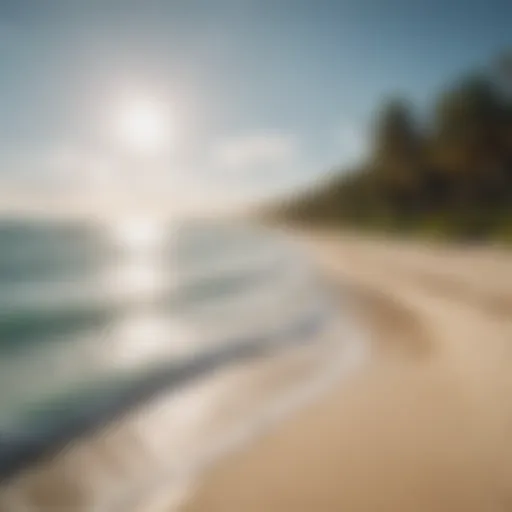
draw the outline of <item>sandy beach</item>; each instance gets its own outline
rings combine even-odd
[[[325,233],[301,235],[297,241],[334,295],[341,325],[354,325],[355,331],[329,330],[314,342],[273,351],[272,355],[227,366],[174,393],[165,394],[88,437],[84,437],[13,481],[0,494],[0,510],[8,512],[22,510],[81,510],[151,512],[328,511],[505,511],[512,508],[512,371],[512,259],[509,251],[496,248],[462,248]],[[360,332],[368,350],[351,371],[339,370],[336,354],[361,345],[354,342],[353,332]]]
[[[207,474],[185,508],[186,512],[317,511],[503,511],[512,509],[512,370],[512,255],[504,249],[480,248],[453,248],[395,241],[374,240],[325,234],[308,237],[306,244],[330,280],[357,301],[359,318],[369,326],[374,352],[367,366],[245,449],[228,457]]]

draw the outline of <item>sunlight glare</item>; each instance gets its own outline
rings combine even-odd
[[[128,250],[134,252],[145,251],[157,249],[162,242],[164,237],[164,228],[156,221],[142,217],[123,220],[113,227],[114,237]]]
[[[127,151],[132,151],[139,154],[150,155],[157,153],[169,147],[172,136],[168,110],[165,105],[149,98],[142,97],[137,99],[132,99],[123,103],[120,107],[114,120],[114,134],[122,148]]]

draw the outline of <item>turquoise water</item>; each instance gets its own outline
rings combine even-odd
[[[13,221],[0,223],[0,465],[0,471],[9,471],[15,461],[29,458],[63,436],[69,436],[128,406],[134,397],[142,398],[164,386],[176,385],[209,369],[226,359],[278,341],[297,328],[308,329],[321,305],[311,290],[311,273],[289,244],[263,231],[228,224],[188,223],[165,225],[138,220],[118,224],[53,223]]]

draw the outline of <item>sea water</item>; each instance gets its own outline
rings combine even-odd
[[[301,399],[312,390],[309,381],[315,367],[322,382],[330,377],[327,367],[337,362],[339,344],[348,345],[347,331],[327,347],[319,334],[333,319],[333,300],[307,259],[291,240],[268,230],[230,223],[191,221],[177,224],[156,222],[144,218],[111,222],[40,222],[13,220],[0,223],[0,476],[6,480],[70,443],[96,431],[132,409],[156,402],[160,393],[172,419],[164,420],[160,408],[151,406],[136,419],[125,422],[110,444],[119,444],[120,431],[147,430],[146,441],[153,443],[158,435],[163,444],[155,451],[166,454],[156,469],[136,457],[137,484],[120,483],[112,509],[127,508],[118,502],[141,493],[160,479],[169,490],[169,467],[186,468],[205,460],[251,430],[263,417],[263,410],[281,414],[293,400],[278,397],[286,377],[296,387],[292,394]],[[283,347],[296,348],[294,359],[277,355]],[[236,363],[254,359],[251,369],[236,370]],[[131,442],[117,450],[123,457],[132,451]],[[107,511],[106,498],[94,498]],[[96,462],[88,472],[99,474]],[[232,413],[224,412],[229,401]]]

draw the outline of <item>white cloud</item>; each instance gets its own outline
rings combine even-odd
[[[5,175],[0,181],[4,191],[9,184],[9,205],[4,201],[5,209],[40,209],[98,213],[129,209],[140,205],[167,212],[234,208],[270,194],[292,182],[299,162],[297,140],[293,135],[273,132],[258,132],[254,133],[221,138],[212,143],[211,152],[191,151],[170,162],[160,160],[147,162],[131,159],[127,161],[107,152],[84,146],[64,142],[31,155],[18,155],[11,163],[8,184]]]
[[[277,167],[291,164],[295,158],[297,151],[297,146],[295,138],[291,135],[271,133],[258,133],[254,134],[233,137],[222,140],[217,144],[214,150],[214,160],[218,167],[229,170],[250,171],[268,168],[277,168]]]

